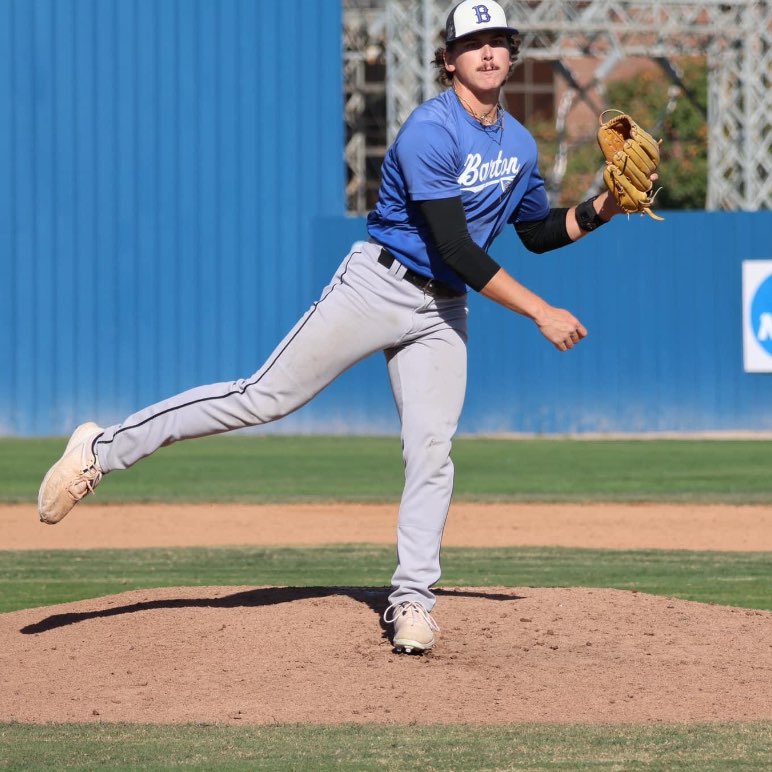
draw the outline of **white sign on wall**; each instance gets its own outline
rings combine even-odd
[[[772,260],[750,260],[742,262],[743,288],[743,334],[744,368],[746,372],[772,372]]]

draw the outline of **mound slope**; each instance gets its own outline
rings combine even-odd
[[[386,602],[386,590],[361,588],[304,588],[198,587],[134,591],[103,598],[0,615],[0,720],[28,722],[120,721],[158,723],[195,722],[249,723],[298,722],[476,723],[694,721],[772,719],[772,613],[700,604],[627,591],[593,589],[455,588],[441,590],[435,616],[443,629],[440,641],[433,653],[422,657],[394,655],[378,620]]]

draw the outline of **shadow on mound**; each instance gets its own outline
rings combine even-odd
[[[313,587],[264,587],[236,593],[217,598],[183,598],[150,600],[124,605],[90,611],[55,614],[20,629],[21,633],[27,635],[38,634],[93,619],[118,616],[151,610],[193,608],[216,608],[227,609],[243,607],[263,607],[310,599],[319,599],[337,596],[347,596],[368,606],[379,618],[388,605],[389,588],[348,587]],[[484,591],[438,588],[434,590],[436,596],[478,598],[483,600],[504,601],[521,600],[520,596]]]

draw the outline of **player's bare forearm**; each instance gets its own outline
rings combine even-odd
[[[571,348],[587,335],[587,330],[575,316],[565,309],[555,308],[515,279],[502,268],[493,277],[480,291],[482,295],[506,308],[533,320],[541,332],[558,350],[565,351]]]

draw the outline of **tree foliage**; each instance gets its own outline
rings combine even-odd
[[[708,159],[707,150],[707,69],[703,59],[689,58],[678,63],[684,88],[673,94],[669,89],[670,81],[662,71],[650,69],[640,71],[633,77],[608,83],[604,103],[626,111],[656,138],[663,138],[658,183],[662,188],[657,196],[657,209],[704,209],[706,200]],[[555,205],[568,206],[577,203],[584,192],[591,188],[602,162],[594,135],[570,144],[566,170]],[[553,123],[544,121],[531,126],[540,146],[541,167],[549,184],[557,147],[557,134]],[[671,97],[675,103],[668,109]]]

